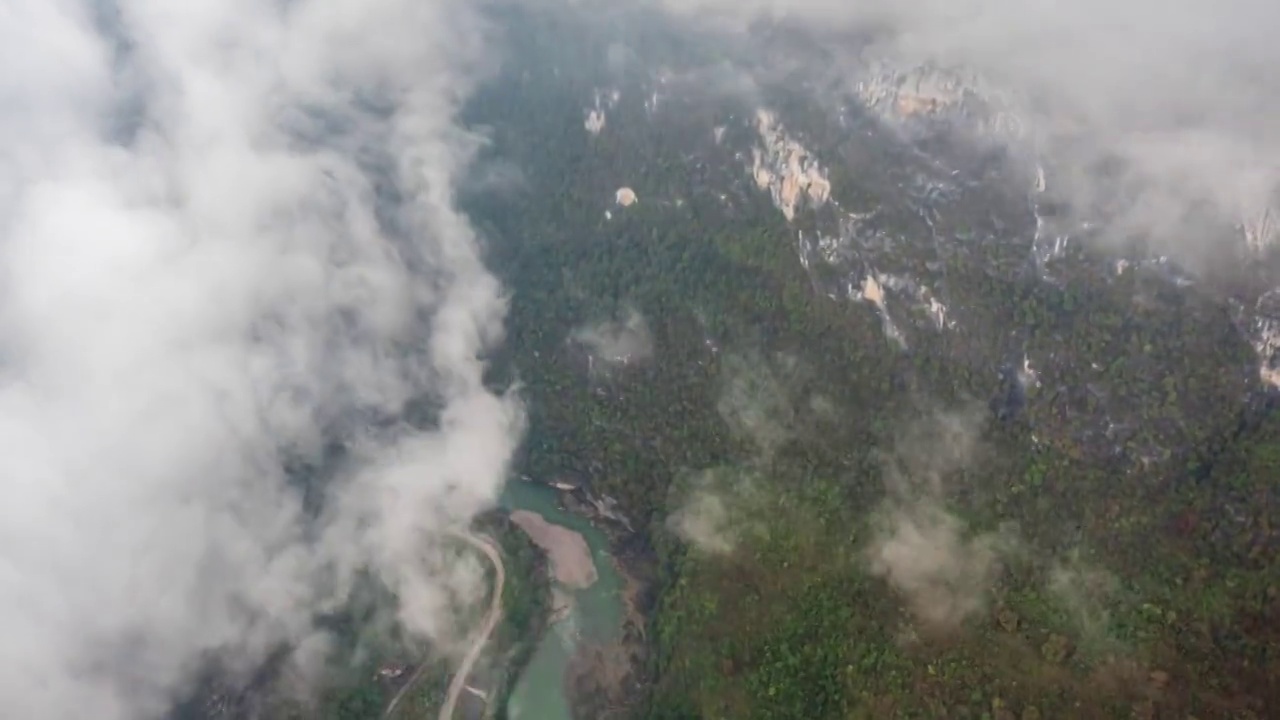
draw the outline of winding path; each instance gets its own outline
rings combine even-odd
[[[486,555],[495,568],[495,577],[489,612],[465,656],[451,680],[445,699],[438,716],[439,720],[451,720],[460,694],[466,687],[471,670],[501,617],[501,602],[505,581],[505,568],[496,544],[489,536],[455,531],[454,536],[468,543]],[[382,718],[390,718],[402,700],[418,683],[428,664],[423,662],[387,706]]]

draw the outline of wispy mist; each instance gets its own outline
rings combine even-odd
[[[646,361],[653,355],[654,349],[652,334],[647,321],[635,308],[627,307],[621,318],[604,321],[580,328],[573,333],[571,339],[584,345],[594,358],[608,365],[629,365]]]
[[[1120,233],[1152,233],[1189,257],[1204,253],[1203,233],[1191,238],[1181,225],[1194,213],[1215,209],[1219,220],[1234,222],[1257,215],[1274,199],[1280,166],[1280,83],[1272,69],[1280,65],[1280,46],[1274,40],[1280,21],[1280,5],[1266,0],[1117,0],[873,0],[851,3],[834,0],[699,0],[692,2],[663,1],[673,13],[740,26],[766,16],[821,29],[828,40],[841,45],[840,31],[856,31],[863,42],[870,38],[866,59],[886,59],[905,68],[924,62],[968,68],[1013,101],[1042,157],[1059,167],[1048,189],[1089,213],[1108,213]],[[857,78],[855,67],[832,70]]]
[[[1046,584],[1048,594],[1057,601],[1075,625],[1078,633],[1085,641],[1097,645],[1108,640],[1112,630],[1110,608],[1114,601],[1120,586],[1117,578],[1105,570],[1085,562],[1078,551],[1073,551],[1054,563],[1049,572]]]
[[[430,549],[432,533],[464,522],[494,501],[522,421],[518,404],[483,388],[481,355],[500,338],[505,304],[501,289],[484,268],[469,223],[453,208],[453,188],[474,144],[451,118],[486,63],[483,26],[462,0],[368,0],[359,3],[121,0],[115,5],[67,0],[14,0],[0,25],[0,130],[7,140],[0,154],[0,464],[0,693],[8,715],[22,718],[136,720],[161,714],[209,656],[250,668],[274,645],[308,637],[314,614],[341,604],[358,568],[369,568],[398,594],[403,625],[420,636],[447,636],[451,605],[477,576]],[[351,452],[314,511],[304,512],[301,488],[281,470],[285,460],[317,459],[329,431],[343,434]],[[429,391],[443,409],[435,432],[385,425],[376,435],[360,430],[371,421],[397,417],[407,399]]]
[[[717,401],[717,410],[728,426],[737,436],[751,443],[766,460],[779,448],[795,435],[796,412],[786,386],[786,372],[795,370],[796,360],[789,356],[779,356],[771,359],[758,352],[727,354],[722,361],[723,382]]]
[[[907,428],[885,465],[887,497],[872,515],[873,536],[866,550],[871,573],[884,578],[904,599],[917,621],[927,629],[949,629],[985,610],[992,587],[999,576],[1001,556],[1012,548],[1015,539],[1005,528],[998,532],[974,532],[963,520],[947,508],[948,482],[955,482],[956,473],[975,461],[980,451],[979,436],[984,415],[979,407],[963,411],[933,414]]]
[[[760,529],[753,515],[761,501],[759,471],[749,467],[724,466],[694,473],[682,478],[672,487],[670,505],[672,509],[667,519],[667,527],[679,537],[701,552],[712,555],[725,555],[733,552],[743,537],[757,533]]]

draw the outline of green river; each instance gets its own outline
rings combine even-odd
[[[551,625],[544,634],[529,663],[513,690],[508,703],[508,717],[512,720],[570,720],[569,704],[565,692],[565,671],[574,649],[582,638],[604,643],[616,639],[621,627],[622,609],[622,582],[612,562],[607,537],[585,518],[568,512],[560,507],[556,489],[518,479],[507,483],[501,503],[508,510],[525,510],[537,513],[549,522],[581,533],[590,548],[598,574],[598,580],[588,588],[576,591],[559,587],[573,597],[573,608],[567,617]]]

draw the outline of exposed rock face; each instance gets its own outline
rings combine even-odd
[[[587,131],[593,135],[598,135],[604,128],[606,124],[606,116],[603,110],[597,109],[589,109],[586,114],[586,118],[584,122],[584,126]]]
[[[816,207],[830,200],[831,185],[817,158],[802,145],[789,135],[773,113],[766,110],[758,110],[756,126],[762,144],[753,150],[752,174],[759,188],[770,192],[774,203],[789,221],[793,219],[802,200],[806,198]]]
[[[548,555],[556,581],[569,588],[586,589],[598,580],[598,572],[585,539],[581,534],[567,528],[549,522],[539,514],[524,509],[511,512],[511,520],[527,534],[535,544],[542,548]]]
[[[877,276],[869,273],[863,280],[859,294],[862,300],[872,303],[880,314],[886,337],[902,348],[906,349],[906,339],[894,323],[885,304],[885,295],[884,288]]]
[[[886,62],[872,64],[864,78],[855,85],[855,93],[867,107],[885,119],[896,122],[909,121],[962,121],[981,133],[997,135],[1007,139],[1020,138],[1025,132],[1024,124],[1008,100],[988,86],[975,74],[958,69],[926,64],[903,68]]]
[[[584,127],[591,135],[599,135],[607,125],[607,110],[615,108],[621,94],[615,89],[606,95],[597,90],[595,94],[593,107],[585,109]]]
[[[567,491],[562,497],[568,507],[575,513],[610,521],[622,527],[628,532],[635,532],[628,518],[621,512],[619,502],[614,498],[606,494],[597,497],[589,488],[557,485],[557,489]]]
[[[1255,254],[1261,254],[1280,240],[1280,217],[1269,208],[1265,208],[1262,212],[1245,219],[1242,224],[1245,239],[1248,249]]]
[[[856,85],[857,94],[869,108],[903,117],[915,115],[937,114],[956,107],[963,102],[967,88],[955,73],[943,73],[935,68],[926,66],[904,69],[893,68],[886,65],[876,65],[866,79]]]
[[[1280,288],[1269,291],[1261,296],[1257,302],[1251,322],[1246,326],[1245,331],[1251,344],[1259,355],[1259,377],[1263,383],[1280,389]]]

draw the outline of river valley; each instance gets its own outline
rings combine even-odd
[[[533,655],[513,690],[508,703],[508,717],[512,720],[571,720],[570,705],[566,692],[566,672],[574,653],[583,642],[610,643],[621,634],[623,581],[610,555],[608,537],[584,517],[570,513],[561,507],[557,491],[549,486],[512,479],[507,485],[502,500],[504,509],[523,515],[527,524],[531,515],[537,518],[526,527],[539,527],[543,532],[534,542],[561,542],[568,546],[578,545],[576,533],[584,542],[595,570],[579,567],[569,575],[551,579],[563,609],[555,612]],[[555,547],[547,547],[551,568],[566,562],[576,553],[575,547],[562,547],[559,559]],[[578,582],[564,583],[566,577],[580,578]]]

